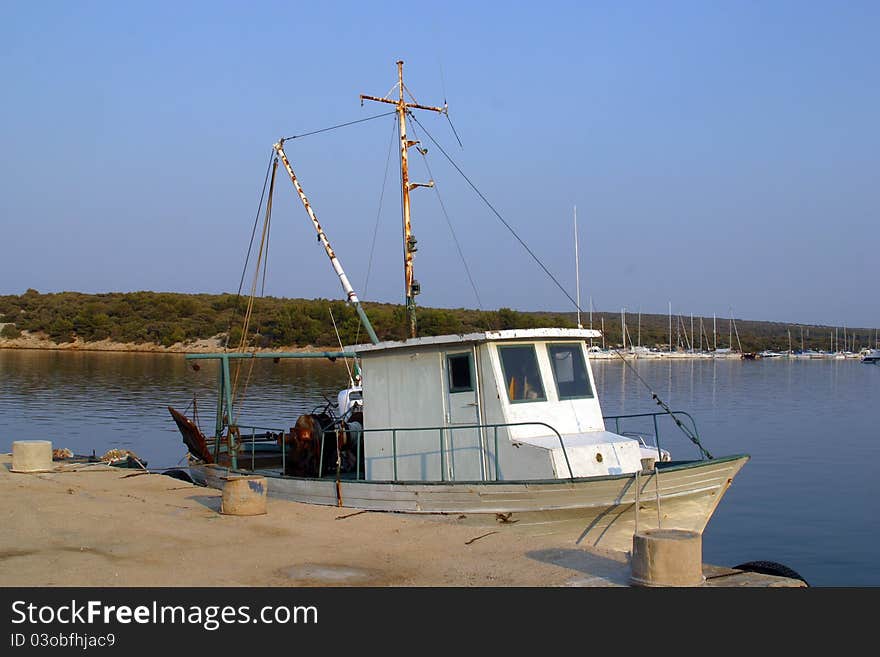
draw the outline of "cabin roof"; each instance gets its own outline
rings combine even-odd
[[[557,339],[584,339],[601,337],[601,331],[590,329],[548,328],[532,328],[530,329],[516,329],[504,330],[413,338],[401,341],[387,341],[376,344],[363,344],[346,347],[345,351],[353,351],[359,354],[366,354],[370,352],[379,352],[393,349],[462,344],[460,345],[490,342]]]

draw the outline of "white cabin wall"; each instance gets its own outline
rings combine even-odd
[[[362,358],[365,429],[378,428],[440,426],[445,425],[445,412],[441,354],[434,350],[402,350],[396,354],[384,353],[378,358],[368,353]],[[440,438],[439,431],[425,432],[398,432],[396,444],[397,462],[397,480],[440,480]],[[394,480],[393,457],[394,451],[391,432],[367,432],[364,437],[365,474],[368,480]]]
[[[468,343],[451,344],[447,341],[389,350],[367,350],[362,353],[364,412],[365,429],[401,427],[449,426],[445,353],[466,351]],[[596,393],[595,378],[584,346],[584,360],[594,397],[570,400],[559,400],[547,348],[547,344],[572,342],[555,336],[549,340],[529,340],[535,347],[547,400],[540,402],[511,403],[508,399],[496,342],[476,343],[475,360],[481,423],[486,424],[528,422],[542,422],[554,428],[564,437],[605,430],[601,408]],[[365,475],[368,480],[431,480],[450,479],[452,474],[449,433],[444,440],[445,452],[441,458],[441,431],[435,430],[415,432],[398,431],[396,440],[397,470],[395,474],[391,432],[366,432],[364,445]],[[568,470],[551,452],[557,445],[521,444],[523,440],[544,436],[553,438],[557,435],[545,425],[533,425],[498,429],[497,458],[494,429],[483,429],[482,442],[485,456],[482,471],[488,480],[496,479],[496,462],[501,480],[568,478]],[[481,469],[458,467],[471,479]],[[441,476],[443,462],[447,467]]]

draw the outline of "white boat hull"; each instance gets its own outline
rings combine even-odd
[[[633,532],[659,526],[702,532],[732,481],[749,457],[742,455],[709,460],[665,465],[648,473],[563,480],[480,482],[383,482],[296,478],[265,471],[257,472],[267,477],[269,496],[296,502],[336,506],[374,511],[455,515],[463,522],[517,532],[556,536],[581,544],[616,550],[631,550]],[[195,481],[220,490],[228,476],[253,473],[249,471],[235,471],[221,466],[191,463],[190,470]]]

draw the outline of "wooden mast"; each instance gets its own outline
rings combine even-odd
[[[423,106],[415,102],[407,103],[404,94],[406,88],[403,81],[403,61],[399,59],[397,63],[398,73],[398,99],[381,98],[362,94],[360,96],[361,102],[368,100],[395,105],[397,109],[400,141],[400,159],[402,194],[402,211],[404,258],[405,291],[410,337],[416,337],[416,308],[415,297],[420,291],[420,287],[413,274],[413,255],[416,250],[416,240],[412,234],[411,225],[409,192],[418,187],[433,187],[433,181],[425,183],[409,183],[408,166],[408,149],[417,145],[418,141],[407,140],[406,127],[406,116],[410,109],[420,109],[443,113],[447,111],[446,107]]]

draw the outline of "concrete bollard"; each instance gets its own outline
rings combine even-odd
[[[631,583],[638,586],[692,587],[702,585],[704,578],[702,572],[702,538],[700,533],[688,530],[672,529],[649,529],[634,535],[631,568]]]
[[[20,473],[44,472],[53,470],[52,441],[40,440],[13,441],[12,460],[12,471]]]
[[[267,514],[267,477],[254,475],[228,477],[223,487],[221,505],[221,514],[244,516]]]

